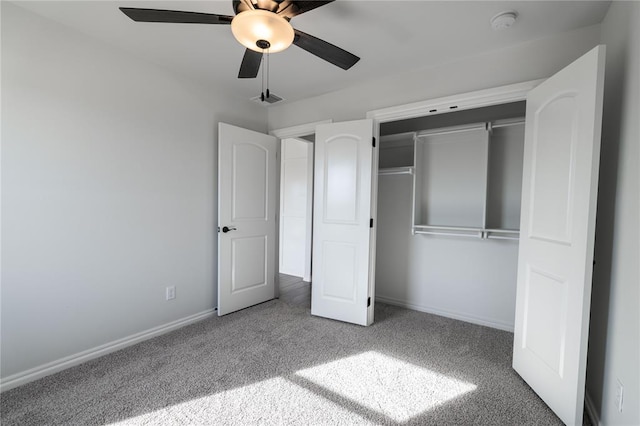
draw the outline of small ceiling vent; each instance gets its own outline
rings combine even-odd
[[[262,105],[267,106],[277,103],[283,100],[284,99],[278,96],[273,93],[270,93],[268,98],[267,99],[266,97],[264,101],[261,100],[261,96],[257,96],[250,99],[251,100],[256,102]]]

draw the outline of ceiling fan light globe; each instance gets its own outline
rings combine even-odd
[[[270,43],[269,52],[274,53],[282,51],[289,47],[292,43],[294,38],[294,30],[288,21],[282,17],[272,12],[264,10],[257,9],[242,12],[235,16],[231,23],[232,32],[237,41],[247,48],[259,52],[263,52],[262,48],[258,47],[258,41],[265,40]]]

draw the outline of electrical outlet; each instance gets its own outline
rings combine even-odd
[[[623,385],[619,379],[617,379],[616,390],[616,403],[618,410],[620,413],[623,411],[624,393],[624,389]]]
[[[175,286],[169,286],[167,287],[166,288],[166,298],[167,302],[169,300],[175,299],[176,295],[176,290]]]

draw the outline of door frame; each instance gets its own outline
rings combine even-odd
[[[380,127],[382,123],[428,116],[497,105],[505,104],[514,102],[525,101],[530,90],[536,87],[547,79],[539,79],[529,81],[459,94],[380,109],[368,111],[365,117],[373,120],[373,133],[376,140],[380,141]],[[372,244],[375,250],[376,235],[377,231],[374,226],[372,240]],[[372,302],[375,302],[375,288],[370,291]],[[371,273],[375,275],[375,259],[372,260]],[[374,203],[377,198],[377,194],[372,194]],[[374,210],[378,209],[375,203]]]
[[[303,124],[290,127],[276,129],[268,131],[268,134],[276,137],[280,139],[293,138],[299,138],[311,134],[315,134],[317,124],[318,125],[325,124],[329,124],[334,121],[331,119]]]
[[[513,102],[524,101],[529,91],[547,79],[539,79],[513,84],[459,94],[380,109],[368,111],[366,117],[374,120],[374,135],[379,138],[380,124],[388,122],[440,114],[509,103]]]
[[[317,121],[294,126],[270,130],[267,134],[274,136],[279,139],[276,162],[277,168],[276,172],[277,176],[277,180],[276,184],[279,189],[281,185],[281,169],[282,157],[281,152],[282,140],[289,138],[299,138],[316,133],[316,126],[322,124],[328,124],[333,122],[332,118],[327,120]],[[279,287],[280,233],[280,206],[281,202],[280,197],[280,190],[277,191],[276,210],[276,256],[275,260],[276,278],[276,286],[275,297],[279,298],[280,294]],[[311,197],[311,211],[313,211],[313,197]]]

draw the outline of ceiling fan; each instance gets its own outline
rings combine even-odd
[[[345,70],[351,68],[360,58],[332,44],[293,28],[289,22],[293,17],[325,5],[336,0],[315,1],[293,0],[232,0],[235,16],[182,11],[120,7],[123,13],[136,22],[151,22],[230,25],[233,35],[246,48],[237,78],[253,78],[257,76],[264,53],[275,53],[281,51],[294,44],[312,54]]]

